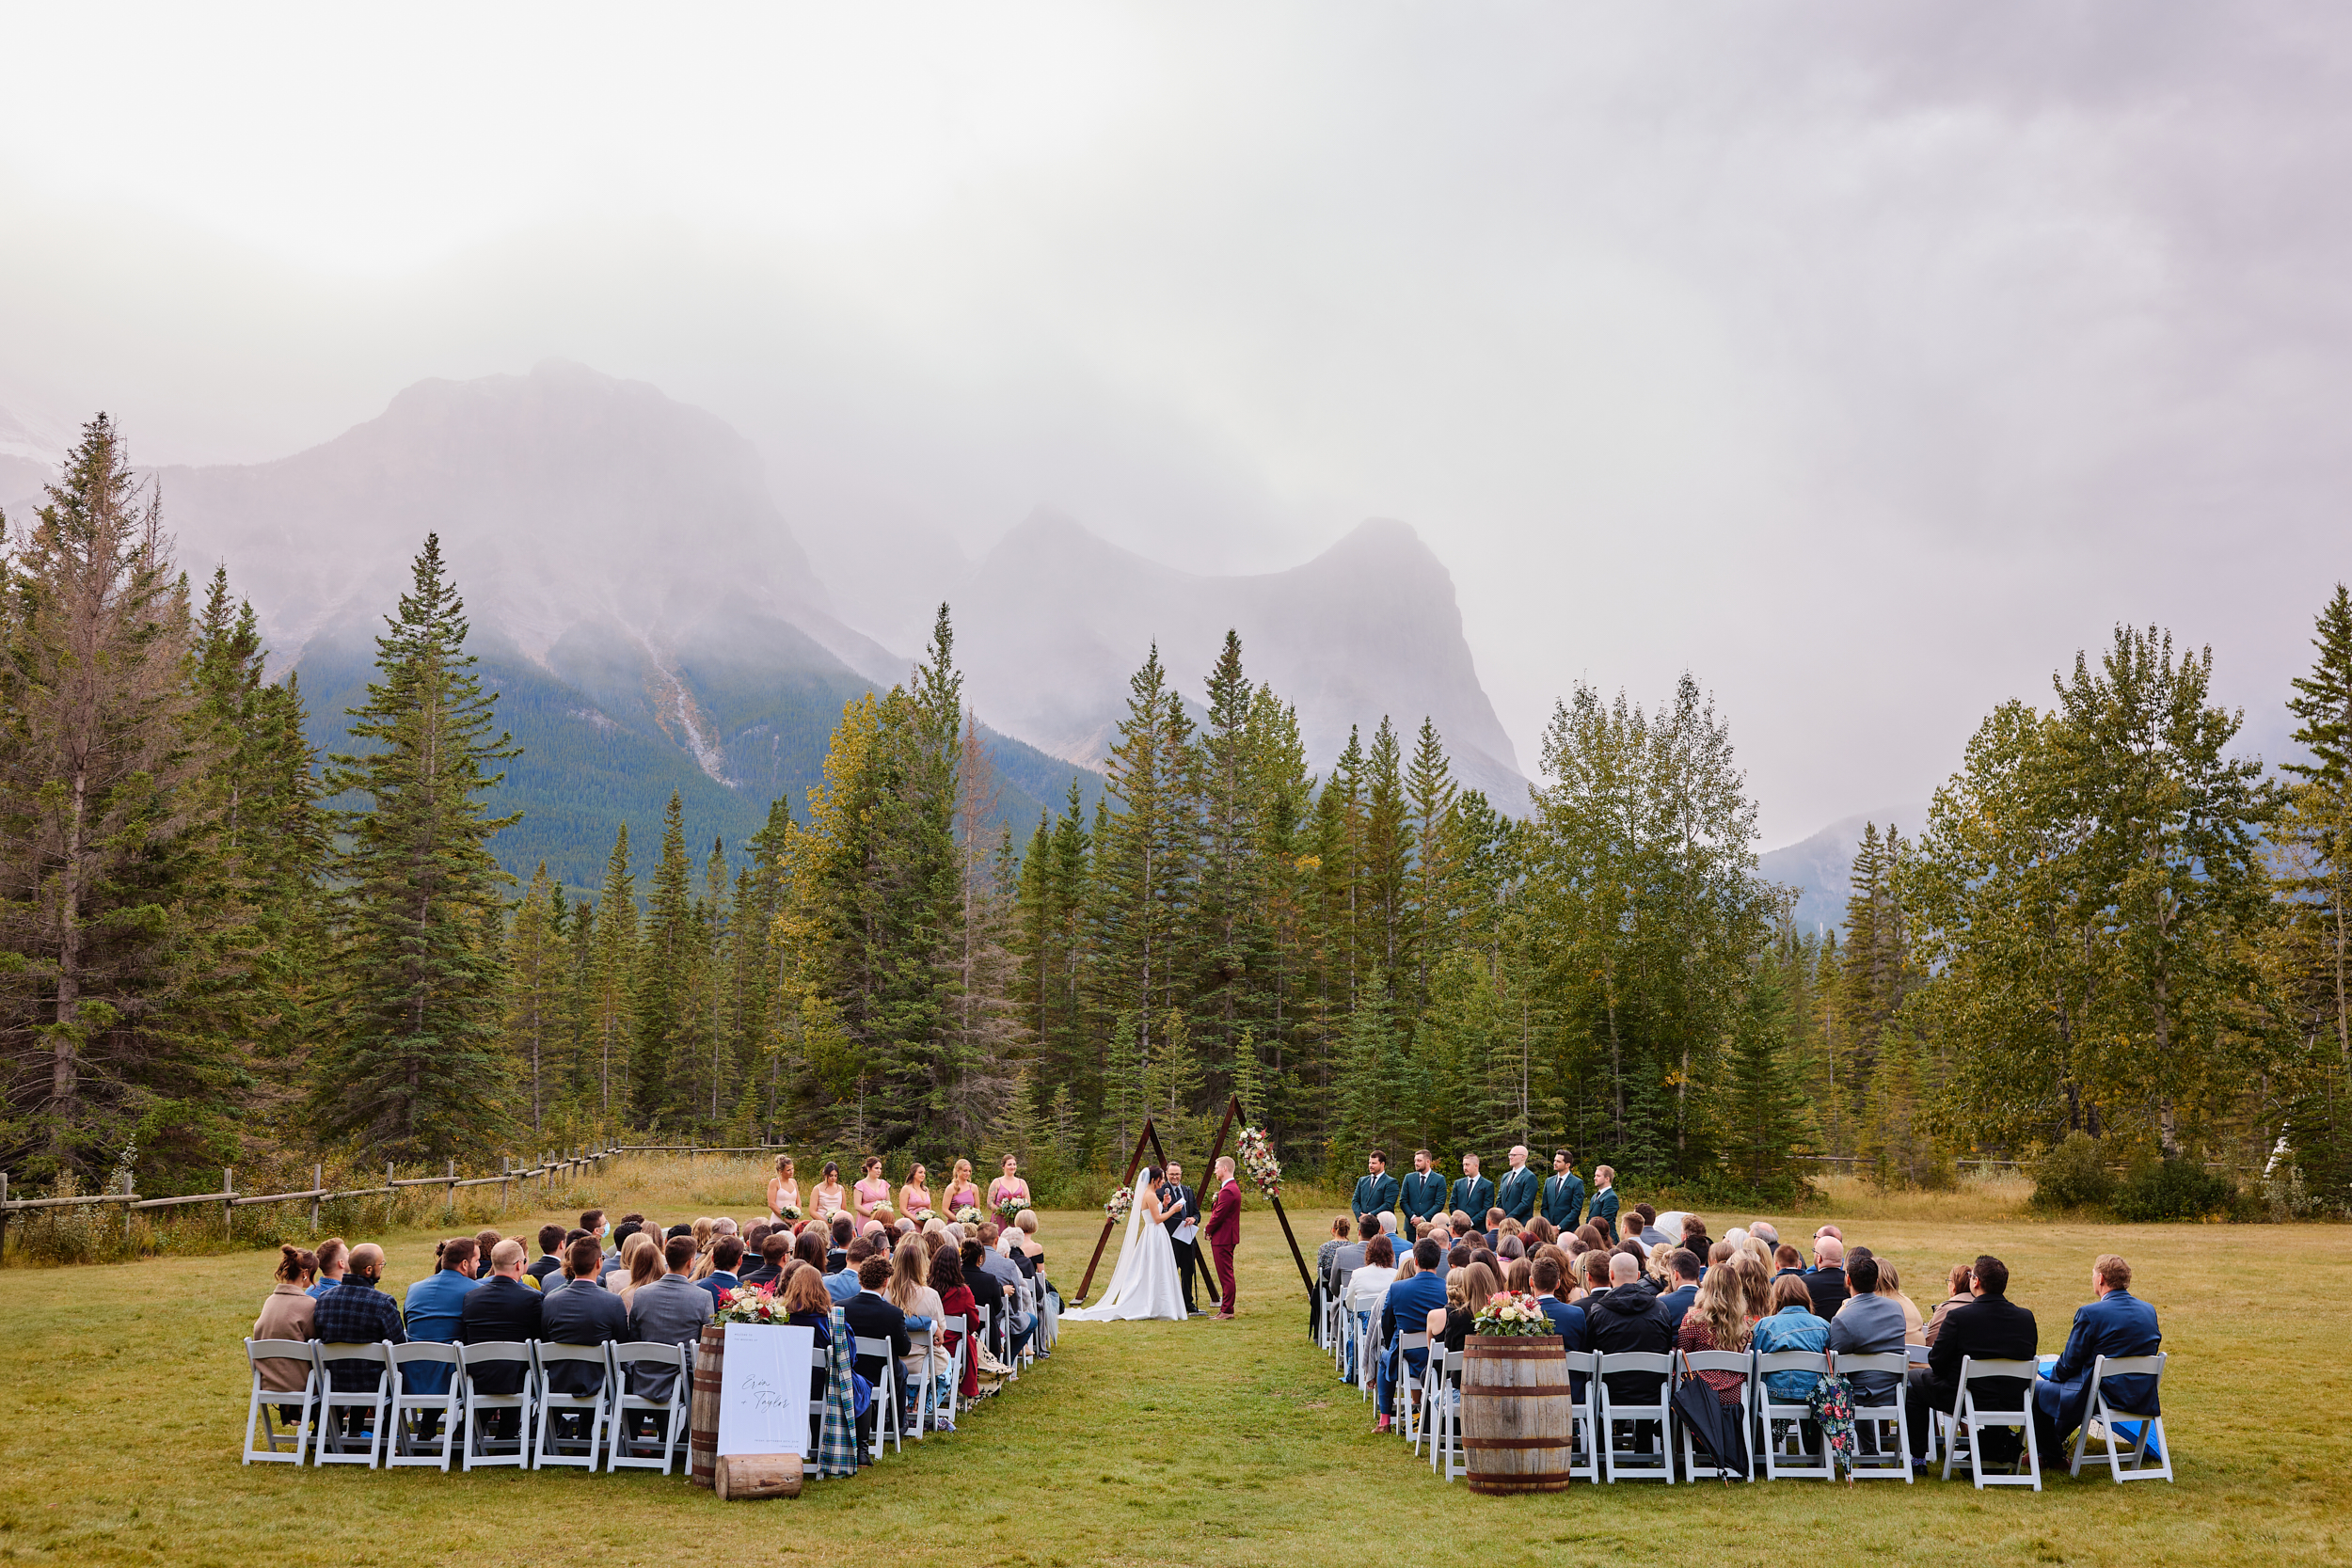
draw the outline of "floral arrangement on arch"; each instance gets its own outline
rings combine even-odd
[[[712,1317],[713,1322],[769,1324],[781,1323],[787,1321],[787,1314],[773,1294],[754,1286],[740,1286],[734,1289],[721,1291]]]
[[[1486,1306],[1477,1312],[1474,1321],[1475,1332],[1481,1335],[1510,1337],[1549,1335],[1557,1332],[1536,1297],[1531,1294],[1500,1291],[1491,1296]]]
[[[975,1205],[966,1205],[954,1212],[956,1222],[968,1227],[977,1227],[983,1218],[981,1211]]]
[[[1269,1140],[1262,1128],[1246,1126],[1239,1132],[1237,1147],[1241,1168],[1265,1197],[1276,1198],[1280,1196],[1282,1169],[1273,1151]]]
[[[1121,1186],[1109,1196],[1104,1205],[1104,1212],[1108,1220],[1115,1223],[1127,1217],[1133,1207],[1135,1194],[1132,1186]]]

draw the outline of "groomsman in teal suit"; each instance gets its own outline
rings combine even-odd
[[[1540,1183],[1536,1173],[1527,1167],[1528,1151],[1524,1145],[1515,1145],[1508,1152],[1509,1167],[1499,1188],[1496,1204],[1503,1210],[1506,1218],[1517,1220],[1523,1226],[1534,1216]]]
[[[1564,1234],[1574,1231],[1580,1223],[1584,1197],[1584,1185],[1573,1171],[1571,1154],[1566,1148],[1555,1149],[1552,1175],[1544,1185],[1541,1208],[1545,1219]]]
[[[1430,1152],[1424,1148],[1416,1150],[1413,1156],[1414,1169],[1402,1180],[1402,1203],[1406,1219],[1406,1233],[1408,1240],[1415,1234],[1414,1222],[1424,1219],[1435,1221],[1446,1211],[1447,1184],[1442,1176],[1433,1170]]]
[[[1493,1183],[1480,1175],[1480,1160],[1477,1155],[1467,1153],[1462,1157],[1463,1175],[1453,1185],[1453,1207],[1455,1212],[1469,1214],[1477,1229],[1486,1230],[1487,1212],[1494,1205],[1495,1192]]]
[[[1368,1174],[1357,1182],[1351,1206],[1358,1220],[1395,1210],[1399,1196],[1399,1185],[1396,1180],[1387,1174],[1385,1151],[1375,1149],[1368,1156]]]

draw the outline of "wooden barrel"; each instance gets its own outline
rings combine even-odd
[[[689,1472],[693,1485],[714,1487],[724,1338],[723,1325],[712,1323],[705,1325],[695,1353],[689,1414]]]
[[[800,1454],[759,1455],[725,1455],[717,1461],[715,1492],[721,1500],[736,1500],[801,1496],[803,1484],[803,1460]]]
[[[1471,1336],[1467,1338],[1462,1379],[1461,1433],[1470,1472],[1470,1491],[1486,1496],[1561,1491],[1568,1487],[1574,1405],[1563,1339],[1557,1336]]]

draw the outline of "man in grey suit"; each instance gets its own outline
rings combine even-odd
[[[616,1294],[605,1289],[596,1277],[602,1258],[596,1237],[582,1236],[570,1243],[564,1259],[564,1282],[548,1291],[543,1298],[540,1338],[548,1342],[570,1346],[600,1346],[626,1338],[630,1329],[628,1310]],[[593,1363],[565,1361],[553,1364],[548,1370],[548,1386],[557,1392],[587,1395],[602,1386],[603,1368]]]
[[[1860,1255],[1850,1263],[1845,1275],[1853,1293],[1837,1308],[1830,1325],[1829,1346],[1836,1354],[1906,1354],[1907,1322],[1899,1300],[1877,1294],[1879,1269],[1874,1258]],[[1883,1404],[1902,1397],[1903,1373],[1886,1371],[1856,1371],[1850,1378],[1858,1404]],[[1877,1452],[1879,1429],[1875,1421],[1859,1423],[1864,1452]]]
[[[712,1296],[683,1272],[692,1259],[695,1249],[691,1236],[672,1239],[664,1255],[670,1271],[638,1288],[628,1315],[631,1340],[692,1347],[712,1313]],[[645,1399],[663,1400],[670,1396],[675,1374],[661,1369],[632,1369],[630,1392]]]

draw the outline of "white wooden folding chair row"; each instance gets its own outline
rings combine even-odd
[[[873,1391],[875,1418],[874,1451],[879,1456],[885,1442],[895,1442],[898,1452],[903,1452],[903,1420],[897,1359],[889,1338],[854,1337],[853,1354],[860,1359],[880,1357],[883,1363],[881,1381]]]
[[[1706,1372],[1734,1372],[1741,1377],[1740,1392],[1733,1407],[1746,1440],[1747,1463],[1744,1472],[1722,1464],[1716,1456],[1708,1455],[1706,1460],[1709,1476],[1730,1476],[1751,1483],[1756,1479],[1755,1419],[1757,1384],[1754,1354],[1748,1352],[1690,1351],[1678,1353],[1679,1369],[1674,1385]],[[1684,1476],[1694,1483],[1699,1480],[1701,1458],[1697,1441],[1687,1421],[1677,1421]]]
[[[2162,1353],[2143,1357],[2096,1357],[2082,1420],[2074,1442],[2069,1476],[2080,1476],[2088,1443],[2096,1425],[2106,1446],[2106,1460],[2116,1483],[2140,1480],[2173,1480],[2169,1447],[2160,1414],[2160,1380],[2168,1354]],[[2103,1383],[2107,1377],[2144,1376],[2151,1378],[2150,1411],[2144,1412],[2122,1408],[2107,1400]],[[2121,1422],[2137,1422],[2137,1439],[2124,1438],[2119,1430]],[[2132,1449],[2131,1464],[2125,1465],[2122,1458],[2125,1448]],[[2148,1463],[2152,1445],[2158,1463]]]
[[[2035,1388],[2040,1368],[2036,1360],[1979,1360],[1963,1356],[1960,1369],[1957,1399],[1941,1476],[1947,1481],[1961,1442],[1965,1438],[1970,1479],[1977,1489],[1996,1485],[2027,1485],[2038,1493],[2042,1487],[2034,1417]],[[1990,1473],[1980,1456],[1982,1432],[1989,1427],[2017,1427],[2023,1434],[2022,1468],[2004,1475]],[[2025,1392],[2017,1403],[1994,1403],[1979,1398],[1977,1385],[2002,1380],[2021,1380]]]
[[[683,1458],[691,1353],[683,1346],[637,1342],[577,1347],[532,1340],[475,1344],[246,1340],[252,1385],[243,1462],[310,1463],[438,1468],[552,1465],[670,1468]],[[549,1368],[584,1363],[597,1368],[597,1388],[586,1395],[550,1388]],[[305,1386],[299,1390],[266,1390],[262,1382],[262,1360],[306,1362]],[[480,1384],[491,1366],[522,1364],[518,1389],[489,1393]],[[631,1374],[642,1370],[671,1374],[666,1397],[649,1398],[631,1391]],[[514,1411],[512,1434],[495,1437],[488,1430],[500,1413]],[[446,1368],[432,1390],[420,1387],[417,1368]],[[332,1373],[337,1367],[364,1380],[361,1386],[338,1389]],[[282,1429],[284,1406],[296,1411],[292,1432]]]
[[[1670,1485],[1675,1481],[1674,1439],[1677,1423],[1672,1402],[1676,1381],[1675,1356],[1664,1353],[1595,1353],[1591,1395],[1599,1481],[1613,1484],[1620,1481],[1659,1480]],[[1652,1400],[1614,1394],[1606,1380],[1612,1373],[1622,1378],[1656,1374],[1660,1378]],[[1618,1446],[1618,1427],[1627,1427],[1628,1447]],[[1655,1450],[1643,1444],[1654,1437]]]

